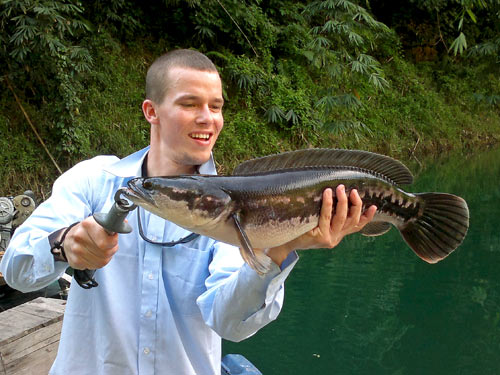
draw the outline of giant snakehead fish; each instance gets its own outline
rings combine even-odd
[[[433,264],[446,257],[460,245],[466,234],[469,224],[469,212],[466,202],[458,196],[444,193],[411,193],[403,191],[399,186],[413,183],[413,176],[407,167],[400,162],[387,156],[365,151],[333,149],[307,149],[267,156],[247,161],[237,166],[231,176],[193,175],[136,178],[129,181],[123,195],[145,209],[190,231],[239,247],[245,261],[259,273],[266,273],[270,260],[260,251],[255,253],[253,249],[265,249],[286,243],[318,226],[323,191],[327,188],[332,188],[334,193],[337,186],[343,183],[347,194],[353,189],[357,189],[363,203],[363,210],[372,205],[378,207],[374,219],[361,230],[362,235],[377,236],[386,233],[392,225],[397,228],[408,245],[421,259]]]

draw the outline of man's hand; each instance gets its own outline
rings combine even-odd
[[[111,259],[118,249],[118,234],[109,235],[91,216],[75,226],[68,232],[63,244],[66,257],[70,266],[78,270],[89,269],[96,269],[104,267]]]
[[[357,191],[352,189],[348,198],[345,192],[345,188],[342,184],[336,187],[337,204],[334,211],[333,202],[333,194],[331,189],[324,189],[322,203],[318,226],[294,240],[286,244],[274,248],[268,249],[267,254],[276,264],[280,265],[286,258],[290,252],[300,249],[325,248],[335,248],[346,235],[360,231],[364,226],[372,220],[377,209],[377,206],[371,206],[364,212],[362,212],[362,201]],[[348,205],[350,200],[351,206]]]

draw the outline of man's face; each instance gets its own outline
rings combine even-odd
[[[222,87],[219,75],[215,72],[209,72],[177,67],[172,67],[169,72],[169,86],[165,98],[160,104],[154,103],[157,122],[151,124],[158,129],[152,129],[152,147],[156,142],[161,153],[161,158],[166,158],[169,164],[177,166],[180,173],[184,173],[194,166],[202,164],[209,159],[212,149],[223,126],[222,105],[223,107]]]

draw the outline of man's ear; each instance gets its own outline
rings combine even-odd
[[[152,125],[156,125],[159,123],[159,119],[156,112],[155,105],[153,101],[149,99],[147,99],[143,101],[142,106],[143,113],[147,121]]]

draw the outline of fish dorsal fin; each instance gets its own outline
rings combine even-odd
[[[411,184],[413,181],[413,176],[407,167],[399,161],[384,155],[366,151],[356,150],[332,149],[306,149],[302,150],[292,151],[249,160],[242,163],[235,168],[232,175],[249,175],[271,171],[304,167],[332,167],[336,166],[355,167],[376,172],[388,178],[399,185]]]

